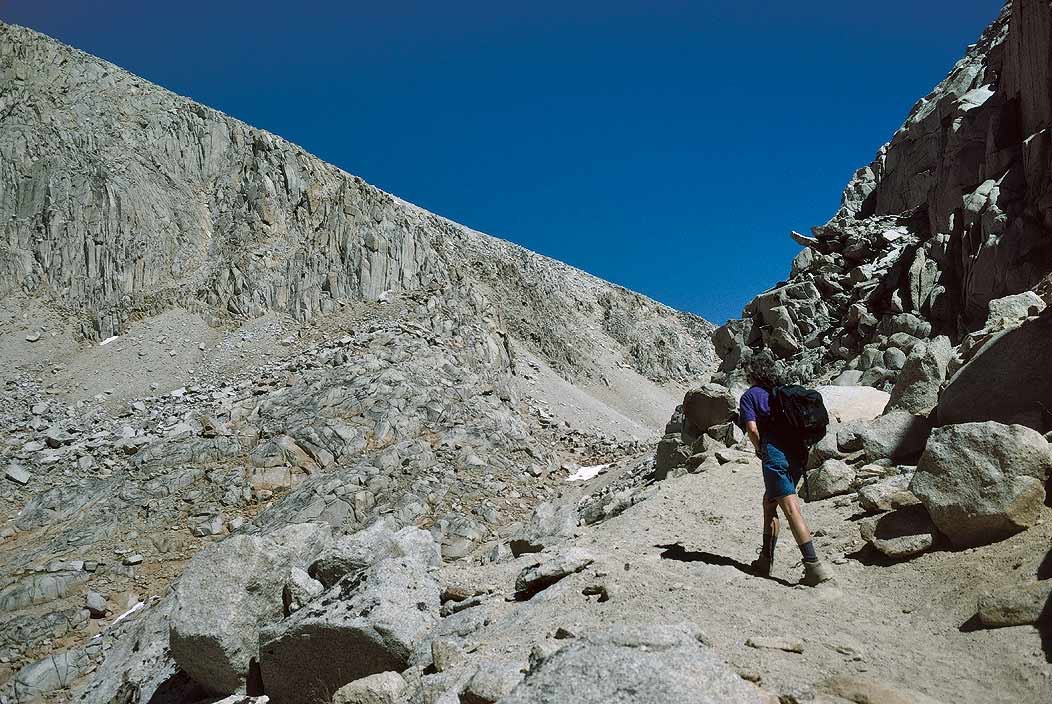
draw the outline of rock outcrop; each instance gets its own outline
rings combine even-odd
[[[944,334],[956,345],[970,332],[983,328],[989,316],[1013,311],[990,310],[991,301],[1018,294],[1014,309],[1034,302],[1025,292],[1039,284],[1052,268],[1052,160],[1052,99],[1049,86],[1052,9],[1044,2],[1013,2],[1008,5],[941,83],[914,106],[903,125],[869,165],[858,170],[844,192],[840,209],[826,225],[813,228],[812,237],[793,233],[793,238],[806,248],[795,258],[789,278],[747,304],[741,320],[730,321],[712,336],[722,363],[721,372],[732,375],[751,350],[764,347],[796,364],[806,375],[835,375],[844,369],[858,370],[861,383],[890,389],[898,374],[919,342]],[[939,373],[938,362],[912,362],[909,375],[923,371],[929,393],[895,404],[906,410],[916,410],[931,401],[931,386]]]
[[[260,668],[264,689],[275,704],[293,704],[307,700],[326,700],[344,685],[367,676],[406,669],[414,648],[438,622],[439,587],[427,572],[427,566],[409,558],[385,558],[358,574],[350,574],[310,604],[282,621],[264,629],[259,636]]]
[[[1052,376],[1048,371],[1052,353],[1052,314],[1048,312],[992,336],[949,381],[938,403],[938,420],[942,425],[990,420],[1008,424],[1019,423],[1043,433],[1052,428]]]

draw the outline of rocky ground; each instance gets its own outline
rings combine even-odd
[[[100,344],[78,343],[61,324],[61,314],[21,316],[26,300],[10,300],[1,336],[14,364],[4,372],[4,521],[3,652],[8,675],[59,648],[90,643],[108,622],[136,604],[164,595],[192,555],[230,533],[318,518],[351,531],[378,518],[432,529],[448,559],[461,557],[540,501],[562,493],[562,480],[580,468],[642,454],[655,430],[655,409],[675,403],[675,387],[662,388],[622,364],[607,368],[597,396],[565,380],[525,347],[514,361],[500,332],[485,323],[486,299],[437,288],[355,306],[312,327],[276,314],[233,328],[208,327],[196,314],[175,310],[131,326],[126,334]],[[599,399],[617,399],[617,408]]]
[[[0,264],[0,702],[445,704],[649,702],[923,702],[1047,702],[1052,696],[1052,418],[1047,409],[1052,310],[1047,234],[1048,68],[1034,58],[1049,53],[1047,5],[1012,2],[845,192],[843,207],[829,224],[804,237],[789,276],[722,328],[406,204],[280,140],[26,29],[0,24],[0,211],[6,232]],[[812,589],[797,583],[796,550],[785,530],[773,577],[758,578],[747,568],[760,544],[760,466],[734,421],[746,360],[765,351],[822,391],[832,424],[809,453],[805,513],[836,579]]]

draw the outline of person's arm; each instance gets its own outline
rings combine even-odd
[[[756,421],[750,420],[745,423],[745,427],[747,434],[755,449],[756,455],[759,457],[761,453],[761,449],[760,438],[758,430],[758,426]]]
[[[747,434],[754,447],[757,456],[760,456],[760,450],[761,444],[757,421],[757,412],[754,399],[747,393],[742,396],[739,405],[739,414]]]

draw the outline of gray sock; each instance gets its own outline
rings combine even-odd
[[[818,558],[812,540],[798,546],[805,562],[817,562]]]

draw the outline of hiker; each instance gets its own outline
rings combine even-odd
[[[767,352],[755,354],[746,364],[745,369],[751,388],[742,395],[739,408],[740,420],[761,461],[765,490],[763,498],[763,539],[760,555],[751,565],[755,574],[766,577],[770,575],[779,531],[778,508],[785,515],[803,558],[803,576],[800,583],[810,586],[815,586],[832,578],[831,570],[817,556],[809,529],[802,515],[796,488],[804,473],[808,450],[806,440],[782,423],[777,423],[771,412],[771,394],[782,382],[775,361]]]

